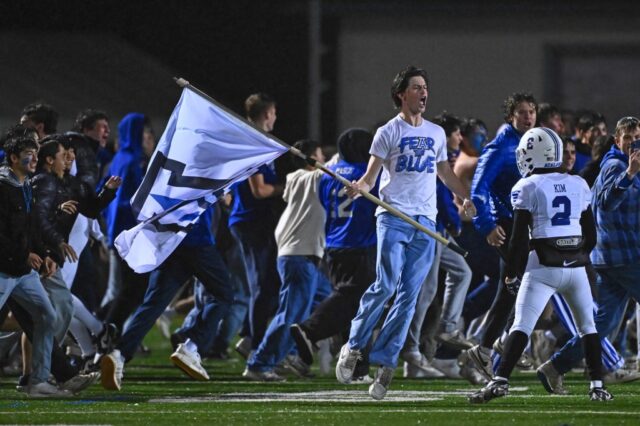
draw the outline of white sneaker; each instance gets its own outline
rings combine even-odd
[[[472,366],[466,365],[460,368],[460,376],[465,379],[469,381],[472,385],[480,385],[485,386],[489,381],[481,374],[480,374],[478,370]]]
[[[101,382],[104,388],[108,390],[120,390],[122,385],[124,360],[119,350],[116,349],[101,358],[100,364],[101,370]]]
[[[425,356],[419,352],[404,352],[399,355],[405,361],[403,375],[406,378],[444,378],[446,375],[436,368],[434,368]]]
[[[528,370],[532,369],[534,365],[534,359],[525,351],[521,355],[516,364],[519,369]],[[502,338],[498,338],[494,343],[492,348],[495,353],[502,356],[504,349],[504,342]],[[491,371],[493,367],[493,361],[492,364]],[[493,357],[490,358],[493,360]]]
[[[460,374],[460,368],[458,365],[457,359],[442,359],[434,358],[431,363],[432,367],[437,369],[444,374],[447,378],[452,379],[458,379],[462,378]]]
[[[311,371],[310,366],[305,363],[298,355],[288,354],[282,362],[284,369],[288,372],[292,373],[298,377],[303,378],[312,378],[315,376]]]
[[[348,343],[346,343],[342,346],[335,369],[336,373],[336,377],[339,382],[343,384],[348,384],[351,382],[354,370],[357,362],[361,357],[361,351],[349,348]]]
[[[563,378],[564,376],[557,371],[550,360],[543,364],[536,370],[538,378],[547,392],[555,394],[564,395],[569,393],[564,387]]]
[[[39,383],[30,385],[27,391],[27,396],[37,398],[56,397],[69,397],[72,395],[70,391],[59,388],[47,382],[43,382]]]
[[[179,344],[175,352],[170,357],[173,364],[179,368],[193,379],[201,381],[209,380],[209,376],[205,369],[202,367],[200,355],[196,352],[190,351],[185,344]]]
[[[640,372],[623,368],[621,368],[608,373],[603,376],[603,380],[605,384],[627,383],[633,381],[640,379]]]
[[[386,367],[382,366],[377,371],[376,376],[373,382],[369,388],[369,393],[372,398],[376,400],[382,400],[386,394],[394,375],[395,369],[390,367]]]
[[[60,387],[62,389],[67,390],[74,394],[76,394],[94,384],[99,376],[99,372],[95,372],[87,374],[79,374],[75,376],[63,383]]]
[[[470,362],[487,380],[491,380],[493,373],[492,368],[491,351],[483,346],[477,345],[472,348],[464,352],[460,362],[466,363]]]

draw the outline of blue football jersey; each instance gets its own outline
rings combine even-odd
[[[320,200],[326,210],[326,248],[360,248],[369,247],[376,244],[376,220],[374,215],[377,206],[362,196],[354,200],[347,196],[345,188],[340,182],[325,174],[320,180],[319,194]],[[352,164],[341,160],[328,168],[350,181],[357,180],[365,173],[367,165],[363,163]],[[370,193],[377,195],[378,189],[378,182]]]

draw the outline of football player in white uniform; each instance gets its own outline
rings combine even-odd
[[[515,365],[525,348],[536,323],[551,296],[557,292],[564,296],[574,316],[584,347],[588,372],[591,380],[589,395],[591,400],[599,401],[612,399],[611,394],[603,386],[600,340],[595,327],[593,315],[593,300],[584,266],[589,263],[589,254],[596,242],[596,229],[590,205],[591,193],[587,184],[582,178],[564,173],[562,169],[562,142],[556,133],[546,128],[535,128],[525,132],[515,152],[519,171],[523,177],[512,189],[511,198],[514,209],[514,220],[505,283],[510,291],[517,292],[514,323],[505,344],[503,357],[494,377],[486,386],[469,397],[470,403],[485,403],[492,399],[507,395],[509,386],[508,380]],[[519,278],[524,270],[521,285]]]

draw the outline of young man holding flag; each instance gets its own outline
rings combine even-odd
[[[348,196],[355,197],[362,191],[370,192],[382,168],[380,190],[381,200],[408,215],[431,231],[435,231],[436,205],[436,174],[457,195],[463,199],[466,213],[474,216],[475,209],[464,186],[453,173],[447,160],[445,131],[440,127],[423,119],[428,93],[428,79],[424,70],[410,66],[396,75],[391,88],[392,99],[401,112],[377,131],[370,152],[371,156],[365,175],[347,189]],[[417,295],[433,260],[435,241],[414,227],[379,207],[377,211],[377,279],[363,295],[358,312],[352,322],[349,340],[342,348],[336,368],[336,378],[344,384],[351,381],[356,363],[371,337],[373,329],[383,312],[385,304],[395,293],[396,297],[369,355],[370,362],[380,366],[368,393],[375,399],[383,399],[391,382],[414,311]]]
[[[146,175],[131,202],[136,219],[144,221],[116,237],[115,245],[125,261],[137,273],[153,271],[143,303],[135,312],[116,349],[103,358],[101,365],[103,386],[108,389],[120,390],[124,362],[132,357],[136,348],[187,278],[194,274],[214,298],[206,305],[197,319],[197,324],[187,335],[187,341],[179,346],[171,357],[172,361],[190,376],[199,380],[208,380],[208,375],[201,365],[198,350],[212,340],[218,324],[233,299],[233,292],[226,267],[216,249],[211,229],[211,204],[221,197],[231,186],[254,172],[261,165],[276,158],[289,149],[252,126],[182,80],[178,83],[185,88],[153,155]]]

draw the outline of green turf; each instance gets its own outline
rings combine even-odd
[[[606,403],[591,403],[586,396],[586,381],[577,374],[569,375],[567,383],[571,396],[548,396],[532,373],[517,373],[512,381],[512,387],[519,388],[509,396],[481,406],[469,405],[465,394],[477,388],[461,380],[409,380],[395,377],[389,398],[379,402],[369,399],[366,385],[352,386],[339,385],[332,376],[306,380],[288,379],[286,383],[272,384],[248,382],[240,378],[244,364],[234,357],[229,361],[205,362],[212,379],[208,382],[194,382],[169,363],[170,345],[153,330],[145,342],[153,349],[150,357],[136,359],[126,366],[122,392],[109,392],[96,384],[76,398],[64,400],[35,400],[27,398],[15,391],[16,378],[0,377],[0,423],[23,424],[175,424],[266,424],[270,425],[313,424],[375,425],[379,424],[492,425],[516,424],[521,425],[572,425],[639,424],[640,383],[610,386],[616,400]],[[293,396],[305,400],[292,401]],[[288,401],[278,400],[287,397]]]

